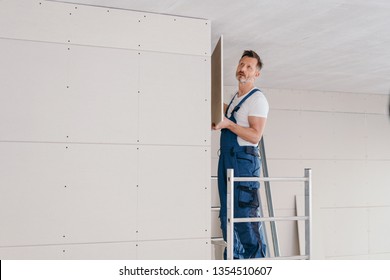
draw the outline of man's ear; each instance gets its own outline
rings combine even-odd
[[[260,75],[260,71],[257,70],[255,74],[255,76],[257,79]]]

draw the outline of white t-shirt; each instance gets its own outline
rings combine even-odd
[[[249,127],[248,116],[253,116],[258,117],[267,118],[269,110],[269,105],[267,99],[261,91],[257,91],[249,97],[241,106],[239,110],[236,112],[234,116],[237,122],[237,124],[243,127]],[[235,95],[236,93],[232,94],[230,99],[228,100],[227,105],[229,104],[234,95],[234,99],[228,110],[227,116],[230,117],[233,110],[238,104],[250,91],[239,98]],[[238,144],[241,146],[257,146],[257,144],[249,143],[251,142],[246,141],[239,137],[237,137]]]

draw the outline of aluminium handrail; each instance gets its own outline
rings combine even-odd
[[[312,223],[311,212],[311,169],[306,168],[304,172],[304,177],[271,178],[267,177],[234,177],[234,169],[227,169],[227,247],[227,259],[233,260],[233,249],[234,223],[245,222],[275,221],[301,220],[305,221],[305,255],[301,255],[285,257],[276,256],[273,258],[265,258],[268,259],[311,259],[311,234],[312,232],[311,227]],[[243,181],[277,181],[284,182],[299,181],[304,182],[305,188],[305,216],[279,217],[265,217],[243,218],[234,218],[234,183]]]

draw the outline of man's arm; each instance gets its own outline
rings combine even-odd
[[[225,117],[223,121],[214,127],[218,130],[225,128],[229,129],[231,131],[241,138],[251,143],[256,144],[259,142],[262,136],[265,126],[267,118],[249,116],[248,118],[249,126],[248,128],[240,126],[231,121]]]

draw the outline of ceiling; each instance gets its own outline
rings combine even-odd
[[[390,86],[390,0],[321,0],[317,1],[303,0],[242,0],[238,1],[228,0],[61,0],[60,2],[76,3],[149,12],[207,19],[211,20],[212,32],[212,48],[214,47],[220,35],[224,35],[224,85],[236,85],[234,72],[239,58],[244,49],[252,49],[258,52],[264,63],[262,74],[258,82],[259,87],[272,88],[383,94],[389,94]]]

